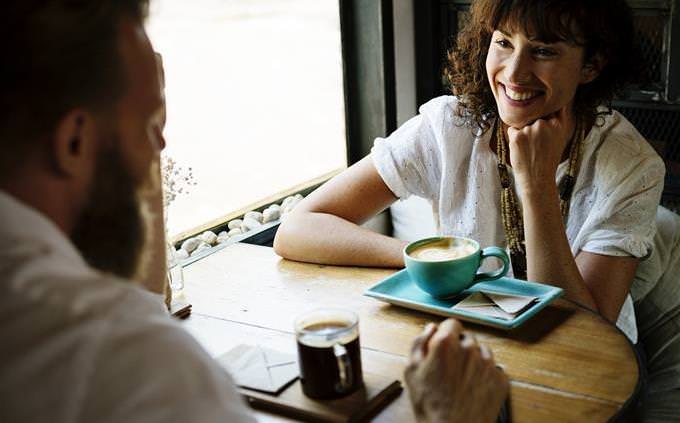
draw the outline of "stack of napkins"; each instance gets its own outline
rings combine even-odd
[[[513,320],[538,300],[538,297],[506,294],[484,291],[478,291],[473,293],[452,307],[451,309],[462,310],[500,319],[509,320]]]
[[[243,387],[277,395],[286,387],[298,377],[299,371],[295,355],[274,350],[258,345],[254,346],[240,344],[218,358],[218,362],[229,371],[234,378],[237,385]]]

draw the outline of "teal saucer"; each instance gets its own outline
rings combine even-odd
[[[436,299],[418,288],[404,269],[387,277],[366,290],[364,295],[399,306],[447,317],[454,317],[463,320],[507,330],[515,328],[521,325],[562,294],[563,290],[554,286],[504,277],[494,281],[482,282],[476,284],[457,295],[448,299]],[[476,291],[485,291],[503,294],[530,296],[537,297],[537,301],[512,320],[505,320],[500,318],[492,317],[465,310],[451,309],[459,302]]]

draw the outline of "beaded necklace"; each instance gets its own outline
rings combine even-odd
[[[496,121],[496,144],[497,164],[501,186],[501,211],[504,230],[510,253],[514,277],[520,279],[526,280],[527,276],[526,254],[524,228],[522,213],[517,200],[508,171],[506,156],[507,142],[503,125],[499,123],[500,119]],[[584,139],[585,131],[584,125],[579,122],[576,126],[570,144],[567,173],[561,180],[558,187],[561,214],[566,226],[566,218],[568,214],[570,201],[580,163],[580,157],[581,145]]]

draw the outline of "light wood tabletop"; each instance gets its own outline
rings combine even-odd
[[[441,317],[390,305],[362,295],[367,288],[396,270],[329,266],[300,263],[281,259],[271,248],[244,244],[233,244],[185,268],[185,295],[193,307],[192,315],[181,323],[215,357],[240,344],[257,344],[288,352],[296,352],[293,325],[294,318],[304,311],[324,307],[346,308],[359,314],[363,366],[365,370],[401,379],[412,341],[429,321],[442,321]],[[497,362],[503,366],[511,381],[511,410],[513,422],[606,422],[619,415],[631,402],[638,388],[639,372],[638,359],[632,346],[622,332],[598,315],[564,300],[558,300],[519,328],[509,332],[464,322],[465,328],[492,349]],[[376,421],[415,421],[405,392],[376,417]],[[261,414],[260,419],[278,419]]]

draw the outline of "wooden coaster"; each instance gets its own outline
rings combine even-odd
[[[278,396],[269,395],[264,393],[243,388],[238,389],[253,408],[278,414],[308,422],[327,422],[338,423],[367,421],[401,393],[403,389],[400,382],[374,373],[364,372],[364,387],[347,397],[331,400],[316,400],[306,397],[302,391],[301,383],[299,379],[289,386]]]

